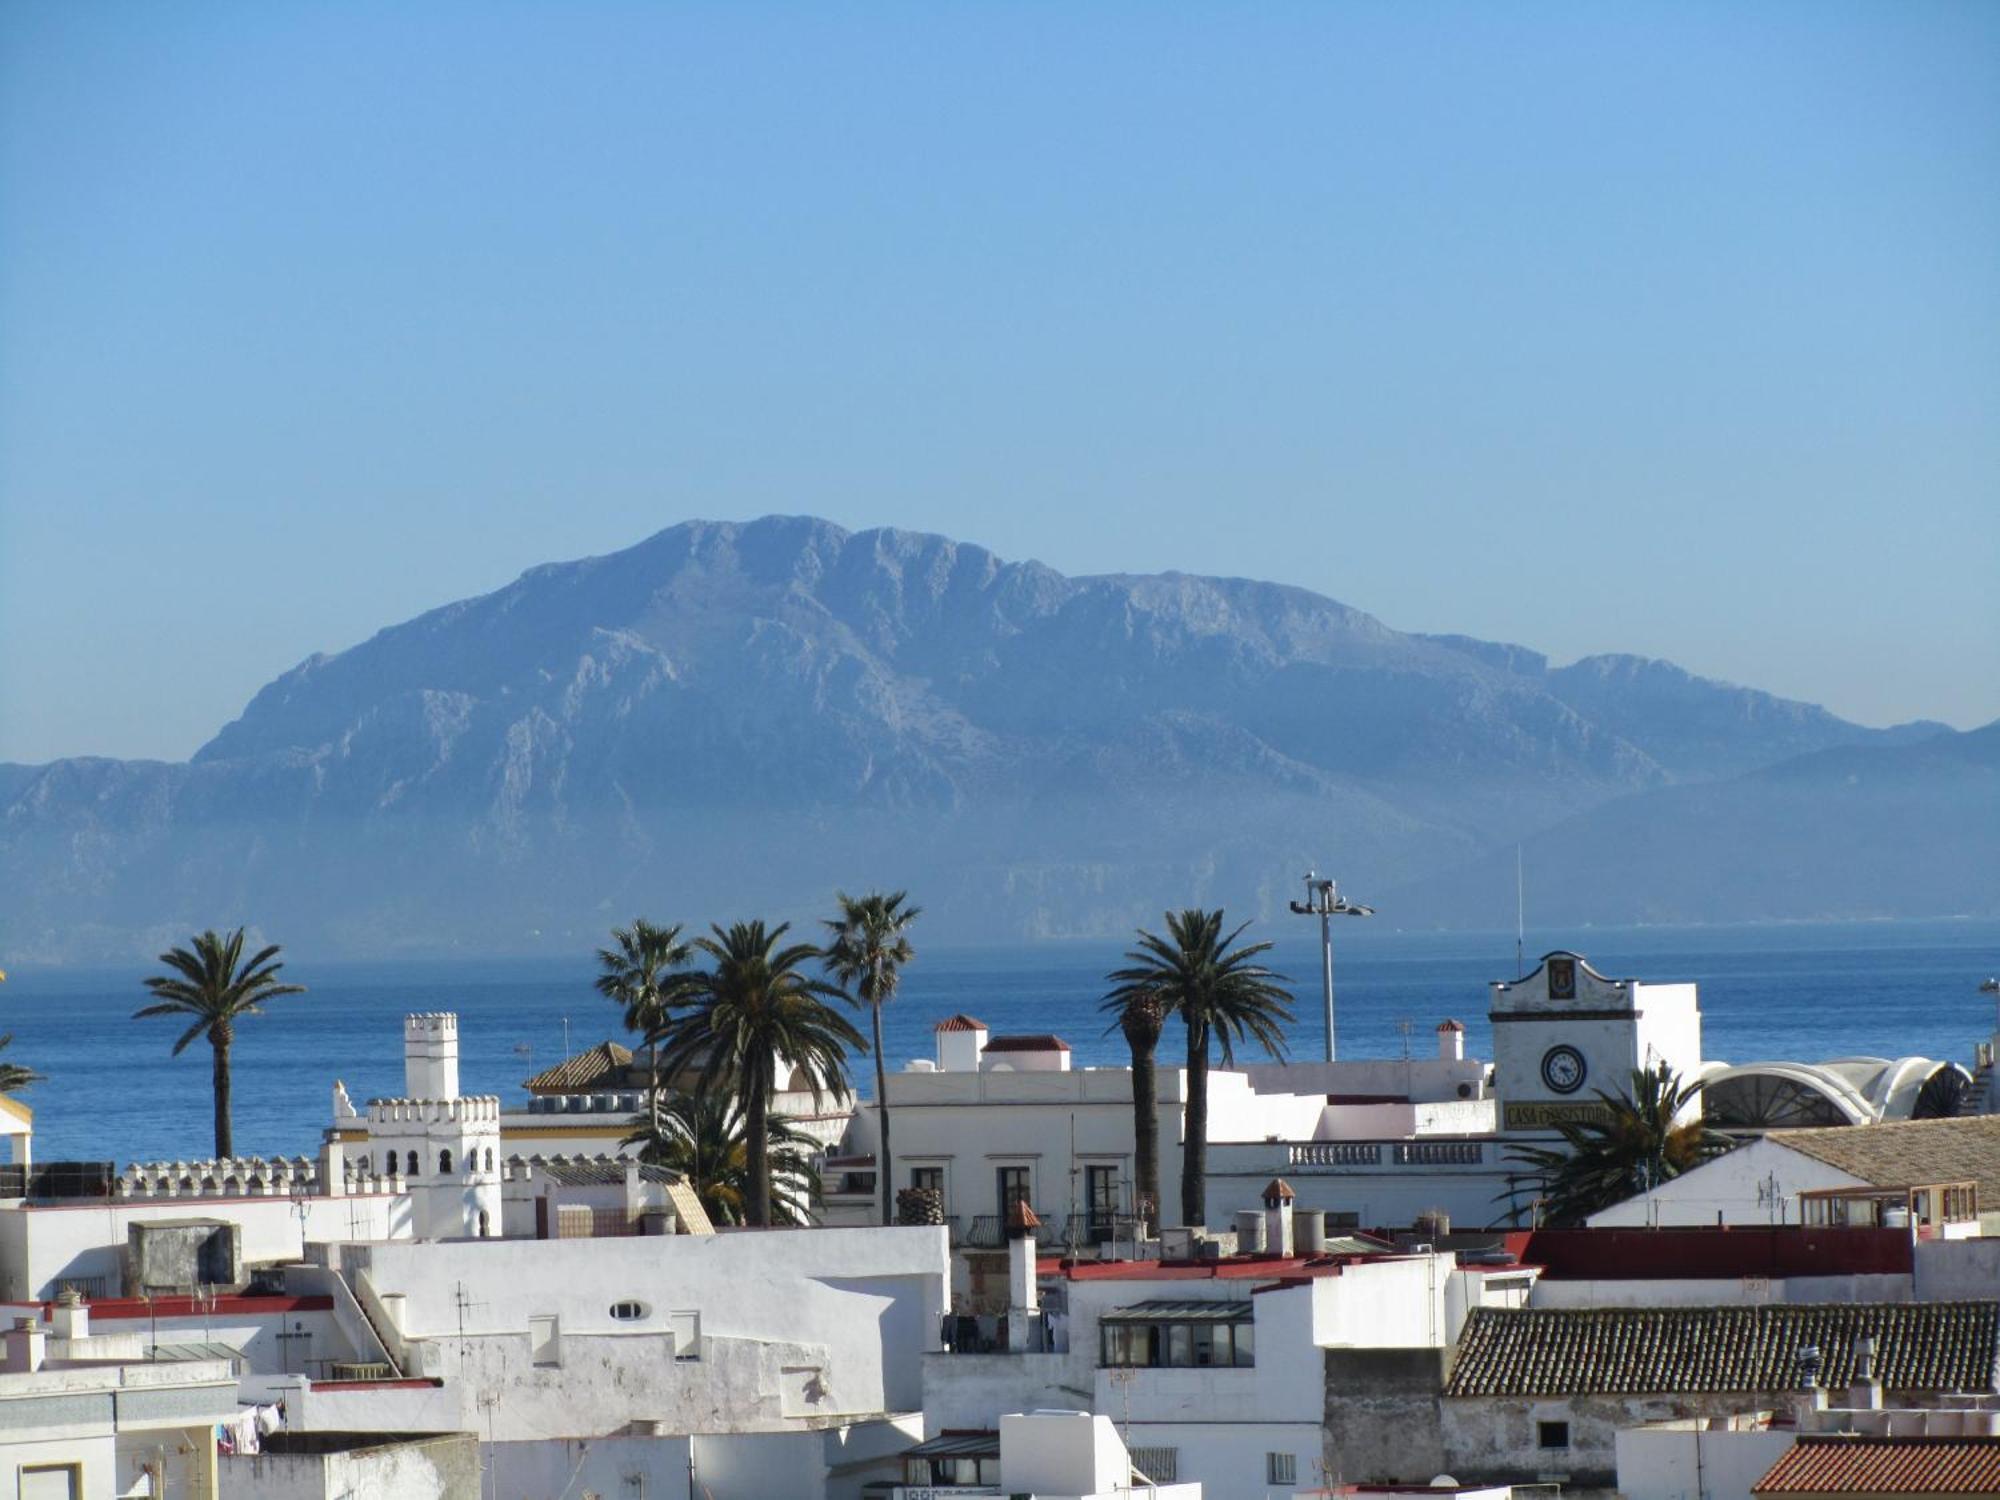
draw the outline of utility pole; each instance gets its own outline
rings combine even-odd
[[[1290,902],[1289,907],[1294,914],[1319,916],[1322,945],[1322,973],[1326,1030],[1325,1035],[1325,1055],[1328,1062],[1336,1060],[1336,1036],[1332,944],[1330,919],[1333,915],[1369,916],[1374,914],[1374,908],[1347,900],[1339,895],[1336,882],[1329,878],[1320,878],[1310,869],[1304,877],[1307,895],[1306,903]]]

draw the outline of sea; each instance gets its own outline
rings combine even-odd
[[[1526,934],[1527,966],[1548,949],[1569,948],[1612,977],[1699,984],[1706,1056],[1734,1062],[1918,1055],[1970,1063],[1974,1043],[1994,1034],[1996,1002],[1978,984],[2000,970],[2000,922],[1964,920],[1685,928],[1637,927]],[[460,1018],[462,1090],[522,1100],[521,1081],[578,1049],[622,1036],[618,1009],[593,990],[594,958],[585,952],[566,958],[289,962],[284,977],[309,986],[240,1024],[233,1053],[235,1138],[238,1154],[315,1154],[337,1078],[356,1101],[402,1092],[401,1017],[411,1011],[454,1011]],[[114,968],[16,967],[0,987],[0,1029],[14,1038],[4,1057],[45,1075],[21,1096],[34,1110],[37,1161],[194,1159],[212,1152],[210,1050],[203,1039],[171,1056],[180,1028],[172,1019],[134,1020],[152,963]],[[889,1067],[932,1054],[935,1021],[969,1011],[999,1032],[1056,1033],[1072,1045],[1073,1066],[1125,1063],[1128,1054],[1098,1008],[1125,944],[1089,941],[968,948],[925,948],[920,949],[884,1019]],[[1469,1053],[1489,1057],[1488,983],[1515,977],[1516,933],[1424,933],[1353,921],[1335,930],[1339,1054],[1343,1057],[1429,1056],[1441,1019],[1465,1022]],[[1294,1057],[1324,1055],[1317,932],[1304,920],[1280,938],[1269,961],[1292,980],[1298,1001],[1289,1043]],[[872,1093],[872,1059],[856,1057],[853,1069],[862,1094]],[[1160,1054],[1170,1061],[1178,1038],[1170,1030]]]

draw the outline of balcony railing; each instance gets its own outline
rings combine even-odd
[[[1376,1166],[1381,1164],[1382,1148],[1379,1142],[1336,1141],[1329,1142],[1295,1143],[1289,1149],[1290,1165],[1294,1167],[1333,1167]]]
[[[1398,1141],[1344,1141],[1291,1143],[1288,1148],[1288,1164],[1295,1169],[1339,1169],[1393,1166],[1480,1166],[1485,1160],[1483,1143],[1475,1141]]]

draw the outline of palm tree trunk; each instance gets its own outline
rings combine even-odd
[[[886,1069],[884,1061],[881,1005],[879,999],[871,1006],[876,1082],[876,1101],[880,1133],[880,1146],[878,1164],[878,1182],[881,1200],[881,1220],[885,1227],[893,1223],[893,1159],[891,1150],[890,1115],[886,1097]]]
[[[1207,1021],[1190,1018],[1188,1022],[1188,1049],[1182,1184],[1182,1215],[1184,1225],[1199,1228],[1205,1224],[1206,1108],[1209,1038]]]
[[[748,1218],[751,1226],[766,1227],[770,1224],[771,1193],[768,1126],[769,1090],[762,1077],[762,1070],[751,1069],[751,1086],[745,1103],[747,1163],[751,1180],[751,1200]]]
[[[1156,1062],[1154,1048],[1133,1046],[1132,1087],[1134,1113],[1136,1201],[1134,1208],[1149,1232],[1159,1218],[1160,1190]]]
[[[212,1070],[215,1154],[219,1159],[233,1156],[233,1133],[232,1129],[230,1049],[234,1031],[226,1022],[211,1029],[209,1035],[212,1047]]]

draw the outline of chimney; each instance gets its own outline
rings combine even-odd
[[[1849,1390],[1849,1407],[1859,1410],[1880,1410],[1882,1403],[1881,1383],[1875,1376],[1876,1341],[1872,1335],[1863,1334],[1854,1345],[1852,1381]]]
[[[1793,1402],[1798,1432],[1821,1431],[1820,1415],[1827,1409],[1827,1393],[1818,1380],[1822,1362],[1821,1352],[1817,1345],[1806,1344],[1797,1349],[1796,1358],[1799,1379]]]
[[[1438,1055],[1440,1059],[1454,1061],[1463,1060],[1465,1026],[1455,1019],[1447,1019],[1437,1026]]]
[[[32,1316],[18,1316],[4,1337],[5,1347],[4,1369],[6,1373],[31,1373],[42,1369],[46,1355],[46,1334],[37,1319]]]
[[[52,1313],[51,1330],[56,1339],[77,1340],[89,1337],[89,1311],[80,1294],[73,1288],[65,1288],[58,1297]]]
[[[1293,1202],[1296,1194],[1282,1178],[1274,1178],[1264,1190],[1262,1197],[1265,1209],[1264,1249],[1268,1254],[1290,1256],[1293,1252],[1294,1240],[1293,1227]]]
[[[1010,1352],[1025,1352],[1031,1348],[1039,1307],[1037,1273],[1037,1247],[1033,1232],[1040,1224],[1039,1218],[1024,1201],[1016,1200],[1009,1209],[1007,1223],[1009,1242],[1009,1279],[1008,1348]]]

